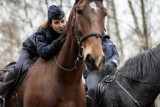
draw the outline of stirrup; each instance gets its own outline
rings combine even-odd
[[[0,98],[1,101],[0,104],[1,107],[5,107],[5,97],[4,99],[1,95]]]

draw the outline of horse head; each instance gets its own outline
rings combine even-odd
[[[105,57],[102,48],[102,40],[104,32],[104,21],[106,13],[106,10],[102,3],[102,0],[76,0],[75,3],[74,7],[72,10],[72,15],[74,16],[72,19],[72,29],[74,29],[74,35],[76,35],[79,47],[83,49],[83,57],[85,64],[86,68],[91,71],[98,71],[104,63],[105,61]]]

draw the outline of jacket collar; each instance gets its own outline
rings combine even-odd
[[[46,37],[51,39],[54,40],[52,39],[57,39],[59,37],[60,33],[57,33],[53,28],[49,27],[46,29]]]

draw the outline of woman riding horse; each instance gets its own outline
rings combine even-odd
[[[38,56],[43,58],[44,59],[48,59],[57,54],[60,50],[63,44],[64,40],[64,39],[60,37],[62,31],[66,25],[65,14],[60,8],[59,6],[51,5],[48,10],[48,20],[44,24],[40,26],[37,32],[36,32],[25,40],[23,43],[22,50],[20,57],[17,63],[14,71],[8,73],[4,78],[1,84],[0,85],[0,96],[2,96],[4,94],[8,87],[12,86],[12,85],[18,74],[22,64],[25,60],[30,59],[31,59]]]

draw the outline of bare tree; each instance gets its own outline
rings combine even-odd
[[[155,3],[155,1],[151,1],[153,2],[151,3],[146,3],[150,1],[148,0],[143,0],[137,1],[136,0],[137,4],[139,3],[139,5],[136,5],[139,6],[139,10],[141,11],[137,11],[134,7],[136,6],[134,2],[134,5],[133,2],[134,1],[128,0],[128,4],[131,12],[132,17],[134,21],[135,28],[134,31],[137,35],[139,39],[140,42],[139,47],[139,52],[142,52],[148,50],[150,47],[151,49],[151,29],[152,31],[151,25],[152,27],[151,23],[152,23],[150,19],[149,18],[152,14],[152,10]],[[146,4],[153,5],[149,7],[152,7],[148,10],[150,11],[146,11],[146,10],[148,7],[148,5]],[[136,15],[138,14],[139,12],[141,16]],[[159,107],[158,104],[158,102],[156,106]],[[139,41],[135,41],[136,43]],[[140,23],[142,24],[139,24]]]
[[[145,4],[144,0],[140,0],[140,8],[141,16],[141,20],[140,20],[142,24],[142,26],[140,25],[138,21],[140,16],[137,16],[135,11],[137,11],[132,7],[134,7],[132,1],[130,0],[128,0],[128,4],[131,12],[132,17],[133,17],[135,28],[134,30],[138,37],[139,37],[139,41],[141,42],[139,46],[139,51],[142,52],[149,49],[150,48],[149,39],[150,41],[149,36],[149,30],[147,20],[148,20],[146,14],[147,16],[145,9]]]
[[[117,18],[116,8],[115,5],[114,0],[108,0],[107,4],[108,10],[107,8],[108,12],[108,16],[107,20],[108,18],[107,22],[108,26],[107,24],[107,29],[110,36],[112,37],[112,35],[115,37],[117,45],[117,47],[119,51],[121,60],[124,60],[124,56],[123,49],[122,41],[119,28],[119,24]]]
[[[20,47],[21,43],[20,37],[19,36],[20,32],[19,31],[20,29],[18,25],[16,24],[17,22],[16,20],[6,21],[4,19],[4,21],[0,23],[2,27],[0,29],[1,34],[3,35],[0,40],[0,44],[1,48],[0,53],[1,58],[0,65],[0,69],[1,69],[7,64],[5,63],[9,63],[9,61],[15,61],[17,58],[14,57],[14,55],[16,52],[16,48]]]

